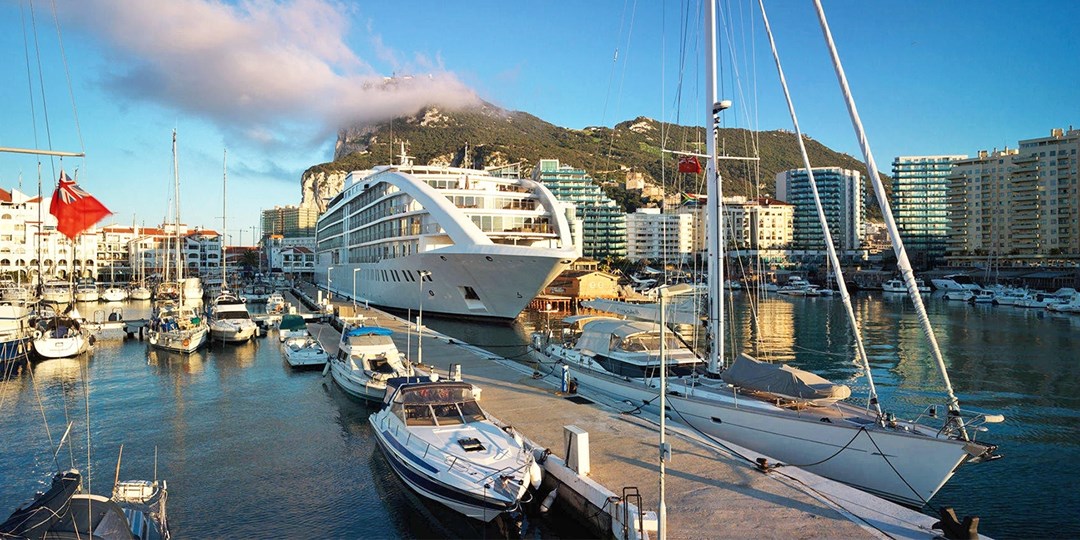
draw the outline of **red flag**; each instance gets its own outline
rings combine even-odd
[[[697,174],[702,172],[701,165],[695,156],[687,155],[679,156],[678,165],[678,173],[692,173]]]
[[[59,184],[52,197],[50,208],[50,214],[54,215],[58,222],[57,229],[66,236],[73,240],[81,233],[111,213],[105,206],[94,197],[82,189],[61,170]]]

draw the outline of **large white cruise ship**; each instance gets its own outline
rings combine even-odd
[[[564,208],[546,187],[529,179],[499,177],[482,170],[416,165],[402,152],[401,164],[351,172],[346,178],[343,191],[332,200],[317,224],[316,279],[335,293],[377,306],[468,317],[514,319],[542,289],[577,258]]]

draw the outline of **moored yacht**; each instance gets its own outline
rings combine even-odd
[[[347,328],[343,331],[336,356],[329,360],[329,370],[334,381],[349,394],[355,397],[378,402],[385,397],[388,379],[398,377],[409,377],[415,374],[413,366],[397,348],[392,338],[392,331],[386,328],[377,326],[357,326]]]
[[[529,179],[500,177],[482,170],[415,165],[403,154],[401,164],[348,174],[344,189],[330,203],[317,225],[316,275],[326,275],[328,287],[336,294],[353,295],[353,282],[357,299],[384,307],[483,318],[514,319],[540,291],[577,257],[562,206],[544,185]]]
[[[249,341],[256,335],[258,328],[255,322],[251,318],[244,301],[236,295],[224,289],[214,300],[208,311],[208,325],[212,339],[232,343],[241,343]]]
[[[981,288],[968,274],[951,274],[938,278],[933,278],[931,281],[935,289],[948,291],[955,290],[975,290]]]
[[[478,390],[472,384],[456,381],[430,381],[417,378],[393,379],[380,411],[371,415],[369,419],[379,445],[397,476],[419,495],[440,503],[470,518],[489,522],[504,513],[517,511],[529,487],[539,487],[542,472],[520,437],[495,424],[477,404]]]

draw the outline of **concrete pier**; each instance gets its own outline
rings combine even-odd
[[[673,452],[666,464],[667,537],[688,539],[750,537],[800,538],[932,538],[936,533],[930,528],[936,519],[792,467],[764,475],[751,464],[669,421],[668,439]],[[514,427],[532,441],[551,450],[552,454],[565,459],[564,426],[573,426],[588,433],[590,470],[588,478],[613,493],[612,499],[621,498],[626,488],[637,488],[644,511],[659,508],[658,419],[624,413],[627,404],[606,403],[598,396],[568,396],[559,390],[557,376],[535,377],[533,368],[426,330],[423,337],[424,364],[445,376],[451,364],[460,364],[464,379],[482,388],[481,406],[492,415]],[[406,351],[409,333],[414,343],[417,337],[404,320],[376,310],[360,308],[355,314],[394,331],[399,350]],[[580,516],[598,530],[622,538],[621,528],[611,526],[608,509],[595,507]],[[320,336],[327,351],[336,355],[339,333],[332,328],[312,324],[311,333]],[[582,502],[583,495],[571,497],[560,489],[559,500]],[[308,283],[307,297],[314,298],[313,287]]]

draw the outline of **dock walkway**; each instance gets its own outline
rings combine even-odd
[[[746,461],[670,422],[668,436],[673,451],[666,468],[667,537],[688,539],[750,537],[799,538],[933,538],[933,518],[795,468],[791,472],[763,474]],[[512,425],[531,440],[565,459],[563,427],[573,425],[589,433],[591,472],[588,477],[618,495],[631,485],[641,492],[643,510],[654,510],[659,507],[657,419],[623,413],[626,404],[601,403],[595,396],[571,401],[547,380],[533,377],[532,368],[426,330],[423,340],[423,358],[426,365],[445,375],[451,364],[460,364],[464,379],[482,388],[482,407],[501,421]],[[399,349],[407,350],[408,322],[386,313],[361,307],[356,314],[392,330]],[[312,325],[311,334],[320,336],[326,351],[336,355],[339,332],[328,325]],[[316,297],[313,285],[305,283],[307,296]]]

